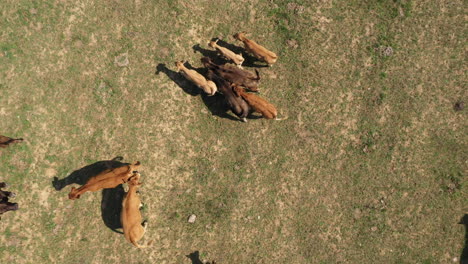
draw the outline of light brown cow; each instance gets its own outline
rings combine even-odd
[[[110,188],[114,188],[121,184],[126,183],[133,174],[134,171],[137,171],[141,164],[138,160],[134,163],[129,165],[125,165],[120,167],[106,170],[96,176],[89,179],[86,184],[77,189],[73,187],[72,188],[69,194],[69,199],[74,200],[80,198],[81,194],[90,191],[94,192],[103,189]]]
[[[251,53],[257,58],[262,61],[266,62],[269,66],[272,66],[277,60],[277,55],[271,51],[260,45],[254,41],[250,40],[245,37],[245,33],[238,33],[233,36],[233,37],[238,40],[243,42],[246,50]]]
[[[242,68],[242,64],[244,61],[245,60],[241,54],[237,54],[230,50],[224,47],[222,47],[217,44],[218,40],[218,39],[215,41],[211,41],[209,42],[209,46],[215,49],[225,57],[228,59],[232,60],[239,68]]]
[[[18,138],[16,139],[0,135],[0,148],[5,148],[10,144],[17,143],[23,141],[23,139],[22,138]]]
[[[135,172],[128,182],[129,189],[124,198],[122,204],[121,219],[121,223],[123,228],[123,232],[126,239],[135,246],[139,248],[143,248],[147,246],[140,245],[137,243],[143,236],[145,232],[146,228],[146,221],[142,223],[142,217],[140,211],[140,207],[142,206],[141,201],[137,193],[138,187],[141,183],[139,182],[140,178],[140,174]]]
[[[180,61],[175,63],[178,70],[189,80],[204,91],[206,93],[210,96],[214,95],[215,94],[217,90],[217,86],[216,85],[213,81],[207,80],[206,79],[203,75],[199,74],[197,71],[186,68],[183,61]]]
[[[233,86],[233,90],[235,94],[243,98],[252,108],[255,111],[262,114],[263,117],[267,119],[276,119],[277,115],[277,111],[275,107],[270,103],[263,99],[253,94],[246,93],[244,89],[234,84]]]

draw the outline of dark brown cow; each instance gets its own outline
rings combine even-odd
[[[18,210],[18,208],[19,208],[17,203],[5,202],[1,202],[0,205],[0,215],[8,211],[11,211]],[[0,218],[1,220],[1,216]]]
[[[8,200],[8,198],[13,198],[17,195],[16,194],[12,192],[6,191],[1,190],[2,188],[6,188],[8,185],[4,182],[0,182],[0,198],[0,202],[7,202]]]
[[[228,81],[242,86],[252,91],[258,91],[258,87],[260,78],[259,73],[255,69],[256,75],[248,71],[237,68],[237,67],[226,64],[227,65],[218,65],[212,62],[210,58],[206,57],[202,57],[201,61],[206,68],[210,69],[223,78]]]
[[[237,116],[244,122],[248,122],[246,118],[250,112],[250,108],[246,101],[239,96],[234,93],[229,82],[225,80],[210,69],[209,68],[207,75],[208,79],[209,79],[216,83],[219,92],[223,94],[226,103],[232,112]]]

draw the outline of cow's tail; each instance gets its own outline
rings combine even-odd
[[[280,118],[276,117],[275,120],[280,121],[288,119],[288,117],[287,116]]]
[[[141,245],[136,242],[137,241],[131,240],[131,243],[135,246],[139,248],[146,248],[152,244],[153,242],[153,240],[149,241],[146,245]]]

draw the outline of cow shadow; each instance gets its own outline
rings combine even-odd
[[[125,165],[129,165],[129,163],[122,163],[123,158],[119,156],[111,160],[99,161],[74,171],[69,175],[63,179],[53,178],[52,185],[58,192],[70,184],[75,184],[84,185],[92,177],[97,175],[105,170],[120,167]],[[121,234],[122,232],[115,230],[122,227],[120,221],[120,215],[122,208],[122,203],[125,192],[122,185],[116,187],[102,190],[101,213],[104,224],[113,231]]]
[[[200,95],[203,102],[211,113],[211,114],[219,117],[233,120],[238,121],[238,119],[228,114],[227,115],[228,108],[224,101],[223,95],[216,93],[215,95],[211,96],[206,95],[202,90],[192,83],[179,73],[168,68],[164,63],[161,63],[156,66],[156,70],[155,74],[160,74],[161,72],[165,74],[185,92],[191,96],[195,96]],[[190,64],[186,63],[187,68],[195,70],[204,76],[206,69],[202,68],[193,68]]]
[[[194,51],[194,53],[198,53],[197,52],[203,55],[203,57],[208,57],[216,64],[224,64],[229,62],[229,61],[220,55],[218,53],[216,50],[207,49],[203,48],[198,44],[195,45],[191,47]]]
[[[116,168],[124,165],[128,165],[130,163],[122,163],[123,158],[119,156],[111,160],[98,161],[90,165],[88,165],[80,169],[73,171],[71,174],[64,178],[59,180],[57,176],[53,178],[52,184],[56,191],[59,191],[71,184],[75,184],[84,185],[91,177],[95,176],[103,171],[107,169]]]
[[[460,221],[459,224],[463,224],[465,227],[465,243],[460,259],[460,264],[467,264],[468,262],[468,214],[465,214]]]
[[[192,96],[196,96],[202,93],[202,91],[197,86],[193,84],[183,76],[179,73],[168,68],[165,63],[161,63],[156,66],[156,70],[155,75],[159,75],[161,72],[165,74],[176,84],[186,93]]]
[[[123,234],[123,232],[116,230],[122,228],[120,217],[122,209],[122,202],[124,198],[125,194],[124,188],[123,188],[122,184],[114,188],[106,189],[102,189],[101,211],[101,215],[104,223],[108,228],[117,233]]]
[[[194,251],[196,252],[191,253],[188,255],[185,256],[190,259],[192,262],[192,264],[216,264],[216,262],[215,261],[209,262],[205,262],[207,263],[202,262],[200,258],[199,251]]]

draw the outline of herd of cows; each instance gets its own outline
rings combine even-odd
[[[0,216],[4,213],[8,211],[12,211],[17,210],[19,208],[17,203],[13,203],[9,201],[9,198],[13,198],[17,195],[16,194],[12,192],[1,190],[4,188],[8,187],[8,184],[4,182],[0,182]],[[0,148],[6,148],[8,145],[16,143],[23,141],[22,137],[16,139],[0,135]]]
[[[247,93],[246,89],[252,92],[257,92],[260,78],[259,73],[256,69],[255,74],[242,68],[243,56],[217,44],[218,40],[209,42],[209,46],[215,49],[225,58],[232,61],[236,66],[225,64],[216,64],[208,57],[204,57],[200,60],[207,70],[205,76],[192,69],[185,67],[183,62],[176,62],[177,69],[188,79],[210,96],[218,92],[224,96],[225,102],[232,112],[245,122],[248,115],[253,112],[257,112],[267,119],[277,119],[277,109],[271,104],[253,93]],[[130,164],[123,164],[115,168],[109,168],[96,175],[87,175],[87,182],[79,188],[72,187],[67,197],[72,200],[78,199],[86,192],[94,192],[104,189],[114,188],[122,184],[127,184],[128,190],[123,198],[120,219],[125,238],[135,246],[141,248],[146,246],[139,245],[138,241],[143,237],[146,227],[146,221],[142,221],[140,209],[142,205],[138,193],[141,176],[138,170],[142,163],[137,161]],[[246,51],[259,60],[266,63],[270,66],[276,62],[278,56],[252,40],[247,39],[244,33],[236,33],[234,38],[243,42]],[[9,186],[4,182],[0,182],[0,215],[8,211],[18,210],[18,204],[8,200],[15,197],[15,193],[1,190]],[[12,138],[0,135],[0,148],[5,148],[9,145],[23,141],[22,138]]]
[[[246,89],[252,92],[258,92],[260,78],[258,70],[255,70],[255,74],[242,68],[242,64],[244,61],[243,55],[235,53],[227,48],[218,45],[217,41],[210,41],[209,46],[215,49],[225,58],[233,62],[236,66],[225,64],[220,65],[216,64],[208,57],[201,58],[201,62],[207,70],[205,77],[195,70],[186,68],[183,61],[179,61],[175,63],[178,70],[189,80],[210,96],[214,95],[217,92],[221,93],[224,97],[225,102],[231,111],[244,122],[247,122],[247,117],[253,112],[260,113],[265,119],[274,119],[279,120],[277,110],[274,105],[262,98],[254,94],[246,92]],[[244,33],[236,33],[234,38],[244,43],[245,50],[259,60],[266,63],[271,67],[277,60],[277,55],[254,41],[247,38]]]

